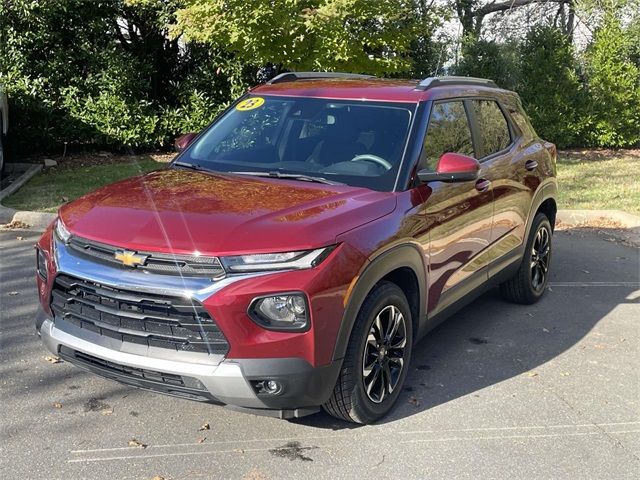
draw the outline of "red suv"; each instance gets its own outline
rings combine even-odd
[[[36,326],[49,350],[81,368],[130,385],[195,400],[223,403],[233,408],[287,418],[303,416],[323,408],[332,415],[352,422],[371,423],[389,412],[402,390],[414,344],[447,316],[490,287],[498,284],[507,300],[531,304],[541,298],[547,283],[556,208],[555,147],[537,137],[515,93],[500,89],[490,80],[444,76],[420,81],[377,79],[366,76],[334,73],[286,73],[248,92],[201,133],[180,138],[182,150],[168,168],[107,186],[64,206],[37,245],[37,278],[41,307]]]

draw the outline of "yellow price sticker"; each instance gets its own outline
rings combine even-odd
[[[252,110],[258,108],[264,104],[265,99],[261,97],[253,97],[244,100],[237,104],[235,108],[240,111],[247,111]]]

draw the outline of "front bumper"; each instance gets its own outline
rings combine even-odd
[[[300,417],[318,411],[318,407],[329,398],[340,367],[340,361],[321,367],[313,367],[301,358],[225,359],[217,364],[192,363],[133,354],[116,349],[112,343],[107,347],[99,336],[79,328],[71,331],[60,330],[41,308],[36,317],[36,327],[45,345],[51,352],[80,367],[107,378],[136,387],[195,400],[208,401],[225,404],[229,407],[282,418]],[[254,384],[264,380],[277,380],[282,386],[281,394],[273,395],[259,393]]]

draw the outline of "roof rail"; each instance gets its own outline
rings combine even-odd
[[[429,77],[423,80],[417,85],[415,89],[424,91],[438,86],[453,85],[451,86],[460,85],[467,85],[484,86],[497,88],[497,84],[492,80],[474,77],[456,76],[443,76],[441,77]]]
[[[333,78],[370,79],[375,77],[371,75],[358,74],[338,72],[286,72],[278,75],[266,83],[269,84],[273,84],[298,80],[303,79],[314,79]]]

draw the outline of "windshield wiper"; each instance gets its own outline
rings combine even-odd
[[[198,164],[194,164],[182,162],[174,162],[171,166],[176,166],[188,169],[199,171],[207,171],[209,170],[205,168]]]
[[[344,185],[343,183],[332,181],[327,179],[323,177],[312,176],[301,174],[286,173],[282,173],[278,171],[262,172],[240,171],[230,172],[230,173],[242,175],[248,175],[253,176],[274,178],[283,179],[288,179],[304,181],[333,185]]]

